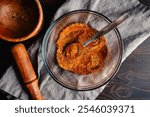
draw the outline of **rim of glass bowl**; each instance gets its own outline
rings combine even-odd
[[[104,85],[116,75],[121,65],[122,58],[123,54],[123,44],[120,33],[119,32],[117,28],[114,29],[115,32],[118,38],[120,52],[119,56],[119,60],[114,71],[110,77],[106,80],[98,84],[98,83],[93,87],[91,87],[80,89],[72,87],[66,84],[64,84],[64,82],[58,79],[52,72],[48,65],[48,63],[46,57],[46,45],[48,42],[51,31],[57,22],[58,22],[65,17],[72,14],[79,13],[91,13],[101,17],[105,19],[108,23],[113,22],[110,19],[102,14],[95,11],[89,10],[76,10],[69,12],[61,16],[53,22],[52,23],[46,32],[46,33],[43,40],[42,47],[42,59],[44,63],[45,67],[46,67],[49,74],[56,82],[65,87],[72,90],[83,91],[87,91],[91,90],[96,89]]]

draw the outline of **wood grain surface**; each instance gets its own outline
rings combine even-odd
[[[136,49],[124,62],[121,67],[117,75],[109,82],[107,86],[104,90],[97,98],[98,99],[118,99],[125,100],[130,99],[128,100],[135,99],[150,99],[150,38],[149,38]]]

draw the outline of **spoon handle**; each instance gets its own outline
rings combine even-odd
[[[115,28],[124,21],[128,18],[128,13],[125,13],[125,14],[121,16],[112,22],[110,23],[99,31],[99,32],[96,33],[96,35],[84,42],[83,45],[84,47],[91,43],[92,42],[96,39],[104,35],[110,31]]]

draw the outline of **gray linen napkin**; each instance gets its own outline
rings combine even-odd
[[[123,13],[128,12],[130,16],[127,20],[118,27],[119,31],[120,31],[124,46],[124,53],[122,63],[130,53],[145,40],[150,36],[150,9],[139,3],[138,0],[67,0],[58,10],[55,15],[53,19],[54,20],[61,16],[62,15],[70,11],[82,9],[90,9],[98,12],[103,14],[113,20],[122,15]],[[39,68],[38,69],[39,84],[43,95],[44,95],[45,99],[94,99],[102,92],[106,85],[97,89],[90,91],[75,91],[67,89],[61,86],[52,79],[49,75],[44,65],[43,64],[41,52],[41,42],[38,38],[37,42],[32,45],[28,50],[32,60],[32,63]],[[18,80],[19,78],[16,73],[13,67],[14,66],[10,66],[2,77],[0,81],[0,89],[1,89],[21,99],[27,99],[29,98],[26,92]]]

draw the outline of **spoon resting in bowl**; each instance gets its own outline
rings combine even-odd
[[[100,37],[104,35],[109,32],[115,28],[124,21],[128,18],[128,14],[126,12],[125,14],[121,16],[106,26],[96,33],[93,37],[82,43],[83,46],[85,47],[95,40],[99,38],[100,40],[99,36]]]

